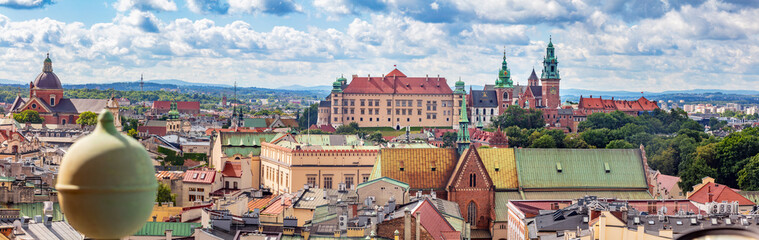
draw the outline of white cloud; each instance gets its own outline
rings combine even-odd
[[[229,1],[230,12],[235,13],[249,13],[262,12],[281,16],[284,15],[295,12],[302,12],[302,7],[291,0],[233,0]]]
[[[124,12],[133,9],[144,11],[177,11],[176,3],[172,0],[119,0],[113,4],[113,7],[120,12]]]
[[[53,4],[53,0],[0,0],[0,7],[6,7],[16,9],[28,9],[41,8],[47,5]]]

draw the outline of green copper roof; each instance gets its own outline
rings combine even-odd
[[[332,92],[342,92],[342,83],[338,78],[335,82],[334,80],[332,87],[333,86]]]
[[[194,235],[194,229],[202,227],[201,223],[170,222],[148,222],[133,236],[164,236],[166,230],[172,230],[172,237],[188,237]]]
[[[238,132],[221,132],[220,135],[222,145],[227,146],[256,146],[260,147],[262,142],[269,142],[283,135],[279,133],[260,133]]]
[[[248,156],[251,154],[254,156],[259,156],[261,151],[261,147],[239,147],[227,146],[222,148],[225,155],[228,156],[232,156],[236,154],[239,154],[244,156]]]
[[[498,76],[495,83],[495,88],[512,88],[513,86],[513,82],[510,78],[510,71],[508,68],[506,58],[506,54],[504,50],[504,53],[502,65],[501,69],[499,69]]]
[[[262,118],[245,118],[243,122],[243,127],[260,128],[264,128],[268,127],[266,121],[266,119]]]
[[[465,87],[465,83],[459,77],[459,82],[458,80],[455,84],[455,87],[454,94],[466,94]]]
[[[504,222],[508,221],[508,209],[507,205],[510,200],[522,200],[519,192],[515,191],[509,191],[505,192],[495,192],[495,205],[494,209],[496,217],[495,222]]]
[[[524,148],[526,149],[515,149],[518,178],[520,186],[525,189],[536,189],[545,188],[554,189],[558,188],[585,189],[646,189],[647,185],[641,157],[640,149],[546,149]],[[610,170],[606,171],[607,164]]]
[[[41,216],[44,215],[44,202],[37,202],[35,203],[24,203],[8,204],[8,208],[20,209],[20,215],[25,216],[32,218],[39,215]],[[53,221],[63,221],[64,217],[60,207],[59,203],[53,203]]]
[[[653,197],[644,189],[638,189],[640,190],[626,191],[617,190],[605,191],[542,191],[530,192],[532,191],[523,192],[524,200],[556,200],[577,199],[586,196],[596,196],[599,198],[610,198],[634,200],[653,199]]]
[[[386,177],[380,177],[382,178],[373,179],[369,181],[367,181],[357,185],[356,189],[361,188],[363,188],[362,187],[375,182],[382,181],[390,183],[403,188],[406,189],[410,188],[409,187],[409,184],[390,178]]]

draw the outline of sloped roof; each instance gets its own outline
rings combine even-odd
[[[155,175],[158,180],[165,179],[176,180],[183,179],[184,177],[185,172],[181,171],[157,171]]]
[[[277,200],[273,203],[266,207],[261,213],[261,214],[272,215],[276,215],[282,213],[283,210],[288,207],[292,205],[292,201],[291,198],[280,195],[279,199]]]
[[[668,190],[670,190],[680,181],[680,177],[667,175],[659,173],[656,178],[659,185],[659,186],[664,188]]]
[[[453,170],[458,160],[457,154],[455,149],[445,148],[409,148],[397,149],[387,148],[380,151],[381,159],[374,165],[377,170],[376,176],[373,173],[373,179],[381,177],[388,177],[399,181],[408,183],[411,189],[444,189],[453,172]]]
[[[319,126],[312,124],[309,128],[310,130],[314,130],[314,129],[329,133],[333,133],[337,130],[335,128],[328,124],[319,125]]]
[[[391,178],[385,177],[379,177],[381,178],[374,179],[361,183],[357,185],[356,189],[361,188],[370,184],[381,181],[396,185],[402,188],[406,189],[410,188],[408,184]]]
[[[230,161],[226,161],[223,168],[222,172],[222,176],[227,177],[231,177],[240,178],[242,175],[241,163],[239,162]]]
[[[262,142],[269,142],[281,135],[277,133],[270,133],[248,132],[220,132],[219,136],[221,140],[221,144],[224,146],[255,146],[260,147]]]
[[[514,149],[512,148],[484,148],[477,150],[488,173],[497,189],[515,189],[519,188]]]
[[[394,93],[401,94],[453,94],[453,92],[447,83],[445,78],[435,77],[425,78],[427,77],[408,77],[397,69],[395,69],[383,77],[359,77],[354,75],[350,83],[343,91],[344,93],[359,94],[390,94]]]
[[[188,237],[194,235],[194,229],[202,227],[201,223],[177,222],[154,222],[150,221],[145,223],[145,225],[136,233],[132,235],[137,236],[164,236],[166,230],[172,230],[172,236],[177,237]]]
[[[269,204],[272,200],[273,199],[277,197],[277,195],[269,195],[262,198],[256,199],[254,199],[248,202],[248,209],[249,211],[253,211],[255,209],[260,209],[268,206]]]
[[[422,227],[424,227],[427,231],[433,238],[438,239],[444,238],[444,232],[451,232],[455,231],[451,224],[447,222],[447,221],[442,215],[426,197],[425,200],[420,203],[412,210],[412,214],[420,213],[422,217],[419,221]]]
[[[198,111],[200,110],[200,106],[199,102],[195,101],[177,101],[177,110],[181,111],[184,110],[194,110]],[[152,107],[153,109],[168,110],[171,108],[171,101],[154,101]]]
[[[268,127],[267,123],[265,118],[244,118],[243,125],[243,127],[260,128],[264,128]]]
[[[488,90],[473,90],[469,93],[472,97],[471,103],[473,107],[482,107],[493,108],[498,107],[497,96],[496,91],[492,90],[486,91]]]
[[[629,189],[647,189],[648,185],[646,181],[640,149],[547,149],[525,148],[527,149],[515,149],[518,179],[520,186],[527,189],[538,189],[542,188],[553,189]],[[608,165],[609,172],[605,172]]]
[[[581,96],[578,106],[579,109],[601,109],[608,110],[631,111],[652,111],[659,108],[656,102],[651,101],[643,97],[642,97],[637,100],[633,101],[622,100],[606,99],[602,99],[601,97],[595,98],[591,97],[587,98]]]
[[[529,76],[528,80],[539,80],[534,69],[533,67],[533,69],[530,76]]]
[[[525,191],[523,194],[523,200],[552,200],[575,199],[583,198],[585,196],[596,196],[599,198],[634,199],[654,199],[646,190],[620,191],[613,190],[611,191],[587,191],[577,190],[575,191]]]
[[[542,98],[542,86],[529,86],[529,88],[533,95],[536,99],[538,98]]]
[[[215,176],[216,172],[213,170],[188,170],[185,174],[183,181],[183,182],[194,183],[210,184],[214,182],[215,180]]]
[[[74,239],[84,239],[84,236],[76,230],[66,222],[62,221],[53,221],[51,226],[47,226],[43,223],[31,223],[27,226],[23,228],[24,232],[28,235],[34,239],[67,239],[65,240]],[[27,237],[22,235],[16,237]]]
[[[705,203],[709,202],[709,195],[712,194],[712,202],[721,202],[725,201],[729,202],[738,201],[739,205],[755,205],[752,201],[739,194],[732,189],[723,184],[719,184],[711,182],[709,182],[699,189],[688,198],[689,200],[700,203]]]

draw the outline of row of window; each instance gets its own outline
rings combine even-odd
[[[433,119],[431,120],[437,119],[437,114],[435,113],[427,113],[426,119]],[[369,122],[379,122],[381,118],[367,118],[368,123]],[[346,117],[345,116],[344,121],[354,121],[357,119],[354,117]],[[359,122],[363,122],[364,118],[363,117],[359,117]],[[396,122],[400,122],[402,118],[396,118]],[[405,122],[410,122],[410,118],[406,118]],[[335,123],[336,121],[337,123],[338,119],[336,116],[334,119]],[[391,122],[391,118],[387,118],[387,122]],[[418,121],[421,122],[423,118],[418,118]],[[450,118],[446,118],[446,122],[450,120]]]
[[[323,185],[320,187],[327,189],[332,189],[333,187],[333,176],[331,175],[326,175],[324,176],[323,177]],[[354,185],[354,175],[346,175],[345,174],[343,183],[345,183],[347,188],[349,188]],[[315,175],[308,175],[307,178],[307,183],[309,187],[316,187],[317,185],[317,176]],[[364,174],[363,176],[362,174],[362,182],[366,182],[370,179],[368,174]]]

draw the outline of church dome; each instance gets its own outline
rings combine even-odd
[[[52,63],[48,53],[48,57],[44,60],[43,71],[37,77],[34,81],[34,86],[41,89],[62,89],[61,83],[58,77],[53,73],[52,67]]]

